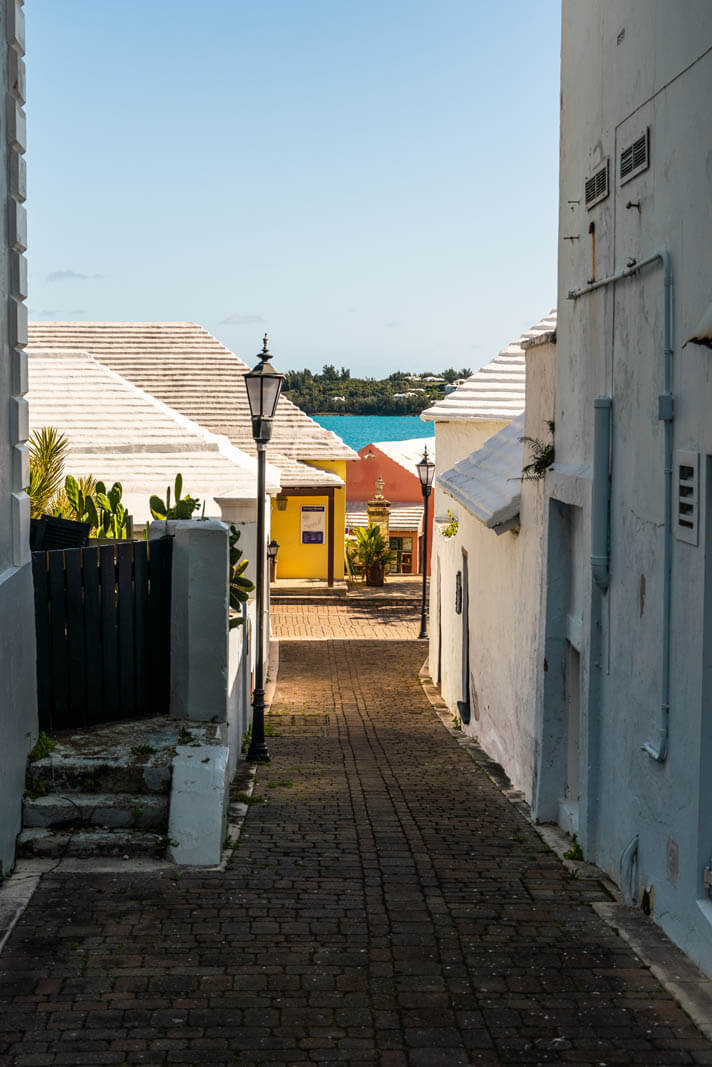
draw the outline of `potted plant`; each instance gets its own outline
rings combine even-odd
[[[385,567],[390,564],[395,557],[377,524],[371,523],[367,529],[359,528],[355,531],[358,543],[357,552],[358,558],[364,570],[366,585],[374,587],[384,585]]]

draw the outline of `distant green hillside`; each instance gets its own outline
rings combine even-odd
[[[287,372],[283,390],[290,400],[308,414],[417,415],[443,394],[447,383],[469,376],[472,372],[467,368],[457,371],[451,367],[437,375],[427,371],[416,375],[397,372],[383,380],[352,378],[349,370],[343,367],[339,372],[333,365],[325,365],[319,375],[307,370]]]

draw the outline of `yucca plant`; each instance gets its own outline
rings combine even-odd
[[[33,431],[28,442],[30,477],[29,485],[26,490],[30,498],[30,513],[32,518],[40,518],[43,514],[52,513],[56,499],[62,490],[64,466],[69,448],[69,441],[54,427],[46,426]]]

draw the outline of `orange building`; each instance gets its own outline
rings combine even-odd
[[[435,437],[428,437],[402,441],[370,443],[358,451],[359,460],[348,463],[346,478],[346,530],[349,535],[355,528],[368,526],[367,503],[375,494],[377,478],[383,479],[383,495],[391,503],[389,526],[390,546],[396,557],[390,569],[393,574],[422,574],[424,505],[416,465],[422,458],[425,446],[431,459],[435,458]],[[428,511],[428,572],[430,567],[434,506],[434,500],[431,494]]]

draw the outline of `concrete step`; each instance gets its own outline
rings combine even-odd
[[[34,798],[25,797],[23,804],[23,828],[52,828],[56,829],[92,826],[107,829],[126,828],[165,831],[168,819],[168,795],[144,795],[133,793],[70,793],[66,795],[54,793]]]
[[[141,856],[161,857],[165,854],[167,839],[165,835],[149,831],[122,829],[114,830],[78,830],[55,831],[45,828],[30,828],[22,831],[17,840],[17,856],[25,858],[58,858],[66,856],[86,858],[94,856],[119,856],[129,858]]]
[[[400,606],[404,608],[420,608],[422,601],[422,597],[415,595],[394,593],[390,594],[382,594],[350,593],[338,599],[318,596],[301,595],[287,596],[279,595],[271,597],[270,601],[272,605],[318,606],[331,605],[347,605],[350,609],[361,606],[365,609],[370,609],[381,606]]]
[[[117,760],[99,756],[71,756],[53,754],[28,765],[28,783],[34,791],[41,793],[62,793],[103,794],[112,793],[144,795],[149,794],[166,794],[170,791],[171,767],[168,761],[158,765],[141,758]]]

